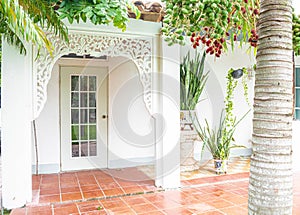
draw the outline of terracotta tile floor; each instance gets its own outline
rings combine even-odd
[[[212,159],[199,164],[198,163],[199,169],[193,171],[181,172],[181,180],[188,180],[193,178],[197,178],[211,176],[215,176],[214,164],[213,159]],[[231,157],[228,163],[228,174],[231,174],[245,172],[249,172],[250,164],[250,157],[244,156],[239,157]],[[137,167],[139,170],[143,172],[151,178],[155,178],[155,167],[152,165],[148,165],[146,166],[141,166]]]
[[[33,175],[33,201],[29,204],[32,206],[39,204],[61,203],[65,202],[89,200],[95,198],[101,199],[102,198],[137,194],[141,194],[149,192],[160,191],[154,185],[154,181],[136,168],[125,168],[127,169],[113,170],[96,170],[90,171],[70,172],[58,174],[45,174],[37,176]]]
[[[210,169],[205,177],[198,172],[194,172],[186,173],[182,179],[182,188],[174,190],[163,190],[155,188],[153,180],[139,168],[129,168],[118,170],[103,170],[85,171],[47,175],[33,176],[33,201],[24,208],[14,209],[11,214],[13,215],[24,214],[44,215],[91,214],[145,214],[149,215],[156,214],[168,214],[172,215],[191,214],[196,214],[211,215],[216,214],[240,215],[247,214],[248,182],[249,173],[244,165],[238,165],[240,161],[235,162],[242,171],[238,173],[216,176]],[[300,183],[294,183],[294,214],[300,214]],[[294,182],[300,181],[300,171],[294,174]],[[208,169],[210,164],[206,164]]]
[[[152,193],[147,193],[136,195],[126,195],[104,199],[104,198],[86,200],[82,201],[76,201],[64,203],[55,203],[48,205],[32,205],[25,208],[17,209],[13,210],[12,215],[25,214],[57,215],[76,214],[95,214],[99,215],[104,214],[143,214],[152,215],[162,214],[179,215],[183,214],[222,215],[240,215],[247,214],[247,195],[249,173],[240,173],[236,174],[221,176],[213,176],[205,178],[188,180],[188,186],[180,189],[163,191],[156,191]],[[300,213],[299,203],[300,199],[300,185],[295,183],[294,196],[294,213],[295,215]],[[300,171],[294,174],[294,180],[297,181],[300,179]],[[72,173],[76,175],[77,173]]]

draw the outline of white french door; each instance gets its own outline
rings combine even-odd
[[[62,66],[60,69],[60,94],[61,130],[61,171],[101,168],[107,168],[107,81],[107,68],[99,67],[78,67]]]

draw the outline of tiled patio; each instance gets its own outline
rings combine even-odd
[[[162,190],[155,187],[152,179],[139,168],[127,168],[118,170],[101,170],[85,171],[57,174],[33,176],[33,191],[34,195],[33,202],[27,205],[27,207],[13,210],[12,215],[24,214],[45,215],[90,214],[155,214],[168,214],[172,215],[189,214],[217,214],[240,215],[247,214],[247,193],[249,172],[236,173],[219,176],[214,175],[209,169],[210,174],[200,177],[197,172],[185,173],[182,182],[182,188],[174,190]],[[294,214],[300,214],[300,205],[296,205],[300,202],[300,183],[294,183]],[[300,181],[300,171],[294,174],[294,182]]]
[[[154,181],[136,168],[125,168],[127,169],[113,170],[95,170],[91,171],[69,172],[68,173],[33,176],[33,201],[30,205],[53,203],[59,203],[73,201],[83,201],[95,198],[109,198],[119,196],[141,194],[160,190],[154,186]]]

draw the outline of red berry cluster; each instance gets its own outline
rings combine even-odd
[[[256,47],[257,47],[258,36],[255,30],[253,29],[252,28],[251,33],[249,40],[248,40],[251,46]]]
[[[213,55],[213,53],[216,57],[220,57],[222,52],[223,46],[222,44],[226,41],[225,40],[224,38],[218,39],[210,39],[208,34],[207,36],[206,34],[202,36],[201,35],[197,35],[194,33],[193,32],[190,39],[193,45],[193,48],[197,48],[200,44],[200,42],[206,46],[206,53],[209,54]]]
[[[201,44],[199,42],[201,38],[200,35],[198,36],[197,37],[195,33],[192,33],[190,40],[194,49],[195,49]]]

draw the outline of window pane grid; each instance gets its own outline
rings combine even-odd
[[[71,131],[72,157],[78,157],[97,156],[97,146],[96,141],[97,137],[97,133],[96,108],[96,93],[97,87],[96,85],[97,81],[96,76],[80,75],[71,75]]]

